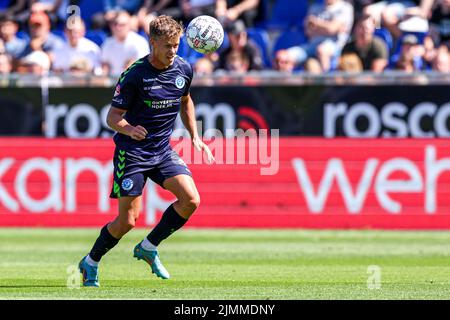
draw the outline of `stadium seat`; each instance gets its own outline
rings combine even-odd
[[[177,54],[178,55],[183,58],[187,61],[192,65],[200,58],[204,55],[202,54],[197,52],[191,48],[189,46],[187,42],[186,37],[181,37],[180,42],[179,48]]]
[[[179,55],[181,57],[186,58],[190,49],[187,42],[186,37],[182,37],[180,40],[179,49],[178,47],[177,55]]]
[[[139,35],[143,37],[148,41],[149,41],[149,38],[147,34],[144,30],[140,29],[138,32]]]
[[[261,26],[267,29],[274,29],[287,30],[292,28],[296,28],[303,31],[303,22],[308,10],[308,0],[277,0],[273,5],[272,11],[272,15],[270,19]]]
[[[401,50],[401,45],[404,37],[408,35],[414,35],[417,39],[419,44],[423,44],[424,40],[428,33],[426,32],[404,32],[398,40],[396,41],[395,46],[391,52],[391,56],[399,54]]]
[[[80,9],[81,16],[85,23],[88,30],[91,26],[91,17],[95,14],[103,11],[103,1],[81,0],[80,0],[77,5],[81,8]]]
[[[388,30],[384,28],[376,28],[375,31],[374,35],[378,37],[383,40],[386,44],[389,51],[389,55],[392,51],[393,47],[393,40],[392,36]]]
[[[28,33],[25,31],[18,31],[16,34],[17,38],[25,40],[28,42],[30,41],[30,37]]]
[[[266,67],[270,67],[271,65],[270,57],[269,52],[269,47],[270,43],[269,36],[266,30],[259,28],[248,28],[247,31],[249,39],[251,39],[257,44],[260,49],[264,63]]]
[[[303,33],[304,32],[296,31],[286,31],[279,35],[279,36],[275,41],[272,52],[272,58],[274,55],[274,53],[281,49],[285,49],[306,43],[306,38]]]
[[[6,9],[10,6],[9,1],[10,0],[0,0],[0,10],[2,10]]]
[[[97,44],[99,46],[101,46],[106,39],[107,37],[107,33],[101,30],[88,30],[86,33],[85,37],[90,40]]]

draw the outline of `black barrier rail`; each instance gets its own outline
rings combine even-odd
[[[314,78],[317,83],[306,83],[307,78],[302,78],[303,85],[292,82],[298,77],[284,77],[288,80],[260,76],[250,81],[250,75],[243,77],[220,77],[220,82],[213,86],[201,82],[209,81],[216,84],[214,77],[198,78],[191,91],[196,107],[197,116],[202,126],[201,131],[206,137],[221,135],[227,137],[234,136],[236,129],[248,130],[279,129],[280,136],[304,136],[366,138],[410,137],[419,138],[450,138],[450,81],[443,81],[447,75],[421,73],[416,76],[433,78],[433,84],[424,85],[410,82],[403,85],[379,82],[356,83],[350,84],[351,79],[360,81],[370,75],[345,76],[342,83],[336,82],[336,78],[321,82],[320,77]],[[50,78],[35,78],[26,85],[25,78],[16,78],[23,83],[12,85],[13,79],[9,79],[8,85],[0,86],[0,116],[4,123],[0,130],[0,135],[13,136],[33,136],[85,138],[110,137],[113,133],[106,124],[105,118],[114,90],[114,81],[107,77],[103,83],[99,78],[90,78],[92,86],[80,85],[84,78],[71,78],[72,84],[63,78]],[[178,118],[174,129],[182,129],[182,124]],[[175,130],[175,134],[180,134],[179,130]],[[56,80],[62,81],[58,86]]]

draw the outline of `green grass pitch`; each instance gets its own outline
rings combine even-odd
[[[162,261],[171,274],[171,280],[162,280],[155,277],[144,262],[135,260],[132,256],[132,249],[148,232],[144,229],[136,229],[127,234],[117,246],[104,257],[100,266],[100,278],[101,288],[89,288],[71,289],[67,287],[68,277],[77,277],[66,272],[87,253],[98,234],[99,229],[0,229],[0,299],[225,299],[450,299],[450,232],[400,232],[363,230],[359,231],[297,230],[285,230],[183,229],[161,244],[160,253]],[[381,272],[380,289],[368,288],[368,268],[371,264],[378,266]]]

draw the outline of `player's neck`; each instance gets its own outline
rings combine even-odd
[[[170,63],[169,65],[163,64],[160,60],[155,57],[154,57],[152,53],[150,53],[147,58],[150,64],[155,68],[159,70],[164,70],[169,68],[170,67]]]

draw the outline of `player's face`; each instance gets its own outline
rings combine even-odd
[[[153,59],[157,60],[161,65],[166,66],[170,66],[174,61],[179,45],[180,41],[180,37],[176,36],[170,38],[164,37],[151,40],[153,51],[152,50]]]

